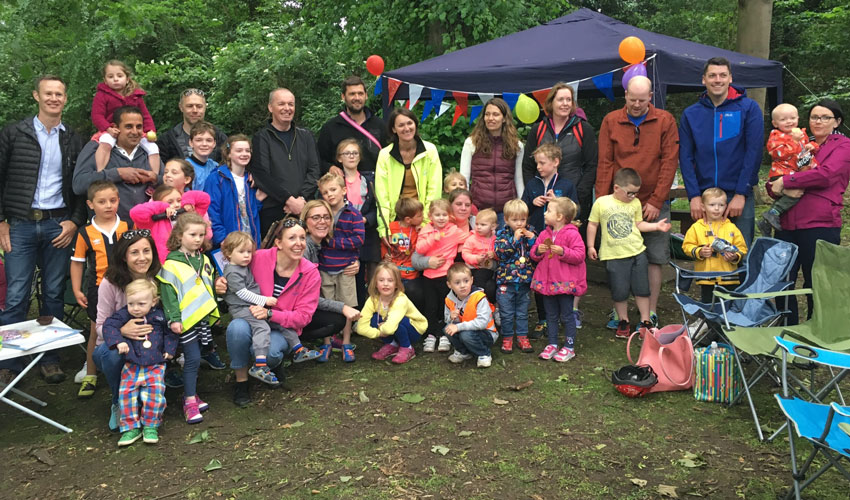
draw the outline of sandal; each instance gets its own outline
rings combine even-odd
[[[87,375],[82,379],[82,384],[78,392],[78,398],[85,399],[91,398],[94,394],[96,390],[97,386],[97,375]]]
[[[280,383],[278,379],[274,373],[266,366],[261,367],[253,366],[249,370],[249,375],[269,385],[276,386]]]
[[[332,350],[332,344],[323,344],[319,350],[319,357],[315,360],[320,363],[325,363],[329,361]]]

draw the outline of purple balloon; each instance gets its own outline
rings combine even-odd
[[[624,89],[627,89],[628,83],[631,78],[635,76],[647,76],[647,71],[645,66],[642,62],[631,66],[625,71],[622,80],[622,85]]]

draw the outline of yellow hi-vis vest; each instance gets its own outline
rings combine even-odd
[[[479,289],[479,290],[472,291],[467,299],[466,305],[460,313],[460,322],[465,322],[474,320],[477,316],[477,306],[480,301],[487,297],[484,291]],[[493,304],[489,304],[491,311],[491,317],[486,329],[492,333],[497,333],[493,317],[493,313],[495,309]],[[455,310],[457,306],[447,295],[445,302],[450,311]]]
[[[186,331],[203,319],[208,316],[215,320],[219,315],[213,290],[212,275],[212,266],[207,257],[203,255],[201,276],[201,283],[197,283],[198,276],[193,268],[188,264],[173,260],[165,260],[157,277],[164,284],[172,286],[178,297],[183,331]]]

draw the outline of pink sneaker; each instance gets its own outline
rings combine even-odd
[[[566,347],[562,347],[554,356],[554,360],[557,362],[565,362],[575,357],[575,353],[573,349],[570,349]]]
[[[396,355],[399,351],[400,347],[392,344],[385,344],[377,351],[370,356],[374,359],[379,361],[384,360],[391,356]]]
[[[198,405],[199,412],[203,413],[209,409],[209,404],[201,400],[199,396],[196,396],[196,401]]]
[[[199,423],[203,421],[203,417],[199,410],[197,398],[194,401],[190,402],[188,400],[184,399],[183,409],[187,424],[194,424]]]
[[[553,344],[548,344],[544,349],[539,355],[539,358],[545,360],[550,360],[555,355],[558,350],[557,345]]]
[[[415,357],[415,351],[413,347],[409,347],[407,348],[403,347],[399,347],[397,353],[390,362],[397,364],[402,364],[407,362]]]

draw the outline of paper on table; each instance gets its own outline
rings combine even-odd
[[[27,331],[28,335],[15,339],[3,342],[4,347],[20,350],[28,350],[74,335],[81,331],[68,328],[54,327],[39,327]]]

